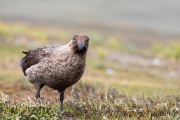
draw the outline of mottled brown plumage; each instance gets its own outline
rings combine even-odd
[[[27,52],[22,52],[27,55],[21,60],[20,65],[22,68],[24,75],[26,75],[31,83],[33,83],[37,91],[36,95],[36,99],[40,97],[40,89],[45,85],[49,87],[59,91],[61,94],[60,93],[61,107],[61,111],[63,110],[62,103],[63,105],[64,93],[65,89],[70,86],[76,83],[82,76],[84,72],[86,60],[86,53],[88,49],[89,38],[86,36],[81,34],[79,35],[75,35],[71,41],[67,44],[63,46],[54,47],[54,46],[50,47],[46,46],[47,47],[42,47],[35,50],[30,50]]]

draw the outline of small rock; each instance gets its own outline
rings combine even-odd
[[[161,64],[161,60],[157,58],[154,58],[152,62],[153,62],[153,64],[157,66]]]
[[[106,73],[110,75],[113,75],[114,74],[114,70],[110,69],[111,68],[106,68]]]

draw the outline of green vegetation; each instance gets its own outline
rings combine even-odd
[[[2,40],[9,38],[11,40],[13,40],[16,36],[17,35],[22,35],[34,38],[39,38],[41,40],[47,40],[47,36],[45,32],[43,30],[39,29],[34,29],[30,30],[24,25],[22,25],[18,24],[20,25],[16,25],[12,24],[14,25],[9,25],[1,23],[0,24],[0,35]]]
[[[152,46],[152,48],[153,52],[158,56],[156,57],[162,58],[166,58],[175,59],[178,63],[180,59],[180,42],[177,40],[172,40],[174,41],[170,41],[167,43],[161,44],[163,43],[154,43]]]

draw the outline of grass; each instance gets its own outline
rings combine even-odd
[[[179,40],[170,40],[172,41],[167,41],[169,42],[162,44],[164,43],[156,43],[152,44],[152,50],[156,55],[158,57],[162,59],[164,58],[175,59],[178,63],[180,59],[180,44]]]
[[[0,51],[0,61],[2,62],[6,62],[6,63],[11,62],[15,61],[14,62],[19,60],[19,58],[23,56],[22,51],[22,50],[26,50],[27,48],[23,46],[16,46],[8,44],[5,44],[1,43],[0,46],[1,50]]]
[[[121,119],[123,120],[130,119],[176,119],[180,117],[180,113],[179,109],[180,109],[179,103],[180,98],[179,95],[160,95],[162,96],[155,95],[151,97],[145,96],[144,95],[138,96],[128,96],[124,93],[120,93],[117,89],[110,88],[106,91],[101,85],[97,88],[90,84],[86,83],[87,84],[80,83],[76,89],[77,93],[79,96],[78,100],[72,97],[67,97],[64,104],[65,106],[65,110],[63,114],[59,114],[59,102],[49,101],[45,99],[35,100],[32,96],[28,96],[23,98],[17,99],[16,101],[8,100],[5,95],[1,92],[0,105],[0,116],[2,120],[11,119],[30,119],[34,120],[45,119],[50,119],[55,120],[64,118],[65,116],[67,117],[78,118],[79,120],[88,119],[112,119],[110,120]]]
[[[19,64],[20,59],[24,56],[20,51],[34,49],[40,46],[48,44],[55,41],[57,43],[67,43],[70,38],[67,34],[68,32],[64,30],[49,30],[54,32],[52,33],[43,28],[31,27],[19,24],[8,24],[0,23],[0,89],[1,93],[0,100],[0,118],[5,119],[29,119],[33,120],[40,119],[53,119],[51,120],[66,119],[62,116],[67,116],[80,119],[113,119],[111,120],[120,119],[164,119],[177,119],[180,115],[179,111],[180,107],[179,104],[180,98],[179,87],[180,81],[176,79],[166,77],[156,74],[152,74],[152,71],[159,71],[170,70],[170,67],[149,67],[145,70],[138,66],[128,65],[124,65],[108,59],[109,55],[114,52],[122,52],[138,54],[139,49],[131,43],[125,41],[119,37],[111,36],[106,37],[95,34],[90,34],[90,46],[87,58],[87,63],[86,70],[81,82],[77,83],[75,87],[76,91],[79,96],[78,100],[70,95],[71,88],[67,89],[65,96],[65,111],[63,115],[59,115],[59,96],[57,92],[45,87],[41,91],[41,100],[35,100],[34,93],[30,92],[28,89],[35,91],[34,86],[28,82],[27,78],[24,77]],[[165,56],[161,48],[165,49],[166,48],[164,44],[160,43],[161,44],[154,44],[150,50],[150,55],[155,54],[155,57],[159,55]],[[168,49],[175,48],[173,50],[178,52],[178,46],[175,45],[176,43],[169,44]],[[106,72],[107,67],[115,71],[112,76]],[[179,59],[176,55],[175,59]],[[176,52],[172,52],[174,55]]]

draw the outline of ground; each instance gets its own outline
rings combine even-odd
[[[65,111],[63,115],[59,115],[59,95],[57,91],[44,87],[41,92],[41,98],[39,101],[35,100],[35,91],[34,87],[27,79],[24,75],[19,65],[20,60],[24,55],[22,52],[42,46],[49,45],[62,45],[67,43],[73,36],[73,31],[68,32],[64,29],[54,28],[50,29],[42,26],[30,26],[23,24],[16,24],[1,22],[0,25],[0,87],[1,94],[0,105],[0,114],[1,118],[18,119],[22,118],[25,119],[29,117],[32,119],[44,118],[45,119],[59,119],[65,116],[81,119],[156,119],[174,119],[179,117],[179,99],[180,71],[179,58],[168,53],[168,57],[165,52],[157,51],[159,47],[163,49],[168,47],[163,44],[154,47],[154,43],[151,43],[148,48],[139,47],[135,44],[125,40],[119,36],[104,35],[98,35],[90,32],[86,32],[90,39],[90,46],[88,52],[86,70],[84,75],[79,82],[75,84],[75,92],[79,97],[75,96],[71,96],[71,87],[66,90],[65,97]]]

